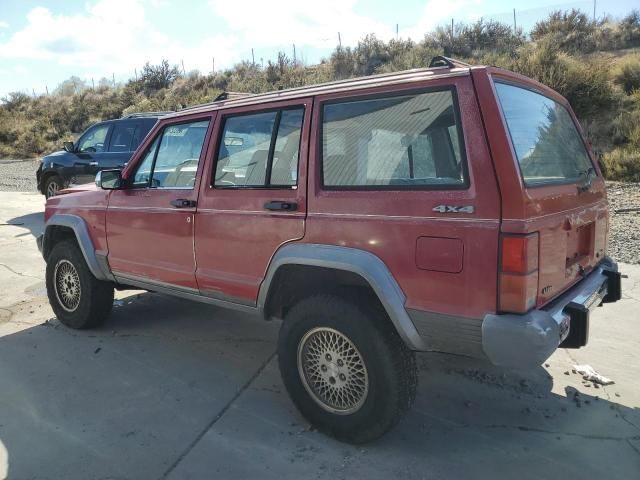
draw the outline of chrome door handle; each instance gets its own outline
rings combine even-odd
[[[99,162],[95,161],[93,162],[89,162],[89,166],[98,166],[99,164]]]

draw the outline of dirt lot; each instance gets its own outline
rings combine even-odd
[[[640,395],[637,314],[640,304],[640,266],[623,265],[625,299],[595,312],[589,346],[580,350],[558,350],[543,367],[523,372],[503,370],[471,360],[436,354],[420,354],[420,387],[414,408],[389,435],[372,444],[353,448],[316,433],[297,413],[282,387],[274,355],[278,324],[260,321],[237,313],[149,293],[129,292],[119,295],[111,320],[100,330],[82,332],[68,330],[54,319],[46,298],[43,281],[44,265],[34,242],[42,227],[43,196],[32,193],[0,193],[0,478],[27,479],[341,478],[472,479],[518,478],[527,479],[635,479],[640,469]],[[598,388],[571,371],[573,364],[589,364],[617,383]]]

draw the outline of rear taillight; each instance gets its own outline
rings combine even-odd
[[[538,260],[539,254],[538,241],[538,233],[526,235],[501,235],[501,252],[499,304],[499,310],[504,312],[525,313],[536,305],[538,285]]]

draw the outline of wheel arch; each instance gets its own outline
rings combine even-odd
[[[283,289],[288,285],[297,290],[292,295],[295,300],[299,294],[298,290],[314,286],[312,279],[325,290],[330,284],[362,289],[373,295],[387,314],[394,327],[408,348],[412,350],[425,350],[425,344],[404,307],[406,296],[387,267],[381,259],[372,253],[358,249],[332,245],[310,244],[289,244],[280,248],[273,257],[258,295],[257,307],[267,319],[283,309]]]
[[[114,280],[105,257],[97,254],[92,241],[85,221],[80,216],[69,214],[55,214],[46,223],[42,241],[42,251],[43,257],[46,261],[51,251],[57,242],[71,238],[76,242],[83,255],[88,267],[91,272],[97,279],[112,281]]]

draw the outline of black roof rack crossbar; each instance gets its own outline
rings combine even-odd
[[[429,68],[443,67],[450,68],[454,68],[458,67],[467,68],[471,67],[471,65],[456,59],[438,55],[433,57],[429,64]]]
[[[159,111],[155,112],[139,112],[127,114],[122,116],[121,118],[137,118],[144,117],[161,116],[173,113],[175,113],[171,111]]]

